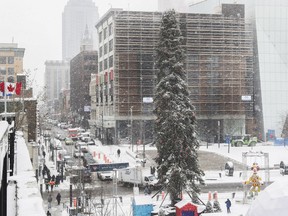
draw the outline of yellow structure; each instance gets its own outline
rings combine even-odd
[[[257,163],[253,163],[251,169],[253,172],[253,173],[248,180],[244,182],[244,184],[249,184],[251,185],[249,194],[250,194],[251,198],[252,197],[256,195],[261,191],[261,185],[263,185],[262,179],[257,173],[259,170],[260,169]]]
[[[26,48],[18,48],[18,44],[14,43],[0,43],[0,81],[5,81],[5,77],[7,77],[7,81],[10,82],[17,82],[16,78],[18,74],[22,74],[23,72],[23,60],[25,49]]]

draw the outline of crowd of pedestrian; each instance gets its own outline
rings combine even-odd
[[[59,173],[56,175],[52,173],[53,171],[52,169],[52,171],[47,167],[46,162],[46,153],[44,145],[41,146],[42,153],[42,157],[44,160],[42,172],[42,176],[44,180],[46,192],[48,192],[48,199],[47,197],[48,204],[48,208],[46,214],[48,216],[52,216],[51,211],[53,200],[53,191],[54,187],[58,187],[60,183],[61,179],[61,175]],[[55,202],[56,200],[59,206],[61,203],[61,196],[60,192],[58,192],[55,198]],[[42,142],[38,143],[41,144],[41,143]]]
[[[49,168],[45,165],[44,166],[44,167],[42,171],[42,175],[45,182],[46,190],[46,192],[49,192],[49,187],[52,192],[55,185],[57,188],[60,183],[61,177],[60,173],[59,175],[58,173],[56,177],[54,174],[51,176],[51,172]]]

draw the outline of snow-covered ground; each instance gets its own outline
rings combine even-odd
[[[18,210],[19,215],[45,215],[46,210],[43,203],[39,190],[39,184],[41,183],[42,179],[37,183],[35,177],[35,173],[32,168],[25,142],[23,138],[19,137],[17,139],[17,174],[8,180],[17,180],[17,191],[19,200],[17,212]],[[200,149],[204,151],[211,151],[231,159],[241,162],[243,162],[243,153],[269,153],[269,168],[277,168],[281,160],[286,161],[288,153],[288,148],[282,146],[264,145],[251,148],[252,147],[231,147],[228,154],[228,146],[225,144],[221,144],[219,149],[217,145],[201,146]],[[136,153],[131,150],[130,145],[112,146],[102,146],[100,142],[96,142],[96,146],[89,146],[89,150],[94,157],[99,162],[129,162],[130,166],[137,164],[139,160],[136,157]],[[232,192],[222,193],[218,193],[218,198],[222,211],[221,213],[203,214],[201,215],[226,215],[225,201],[228,197],[232,200],[231,214],[228,215],[245,215],[252,204],[257,201],[244,199],[244,191],[239,190],[239,188],[235,188],[235,197]],[[225,176],[223,171],[221,178],[218,171],[206,171],[206,184],[218,182],[220,183],[231,182],[243,182],[243,176],[236,172],[234,176],[232,177]],[[118,204],[117,216],[125,216],[131,214],[131,200],[133,195],[123,197],[123,202]],[[15,192],[13,185],[11,184],[8,189],[8,198],[7,200],[9,204],[8,209],[13,211],[11,215],[15,213],[15,203],[13,195]],[[249,167],[253,162],[257,162],[261,167],[264,163],[264,158],[256,156],[250,156],[246,163]],[[275,174],[271,170],[271,181],[277,181],[281,179],[287,179],[287,176],[283,176],[279,174],[279,169],[275,169]],[[47,161],[47,165],[51,170],[53,174],[57,174],[55,162]],[[160,205],[165,194],[161,194],[160,196],[154,196],[153,201],[156,205]],[[56,189],[60,191],[69,188],[69,181],[66,180]],[[203,193],[200,197],[202,201],[206,204],[208,200],[208,193]],[[119,148],[121,151],[121,156],[118,158],[117,151]],[[155,147],[146,146],[146,150],[151,149],[155,149]],[[169,202],[167,197],[162,205]],[[68,215],[66,211],[64,210],[61,215]],[[189,199],[188,195],[184,194],[184,199]],[[139,151],[142,151],[141,146],[139,146]],[[149,169],[148,164],[145,169]],[[140,191],[140,196],[144,196]],[[262,179],[266,179],[263,175]],[[249,170],[247,175],[250,175]],[[213,193],[216,191],[210,191]],[[59,215],[59,213],[54,215]]]

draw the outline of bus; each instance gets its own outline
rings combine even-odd
[[[78,128],[68,128],[68,136],[70,139],[71,137],[73,141],[74,141],[78,139]]]

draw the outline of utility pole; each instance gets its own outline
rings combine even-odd
[[[132,117],[133,113],[133,106],[131,106],[130,109],[130,132],[131,140],[132,152],[134,152],[133,146],[134,148],[133,143],[133,126],[132,128],[133,120],[133,115]]]
[[[117,210],[117,201],[118,197],[117,184],[117,169],[114,169],[114,173],[112,174],[114,174],[113,181],[113,189],[114,205],[114,215],[116,216],[118,215]]]
[[[143,159],[144,161],[145,159],[145,144],[143,140],[143,99],[142,88],[143,82],[142,82],[143,80],[142,75],[142,71],[141,69],[140,85],[141,102],[141,110],[140,125],[140,139],[139,146],[142,142],[143,146],[142,150],[143,152]],[[144,168],[145,164],[143,160],[143,166]],[[145,135],[145,130],[144,133]],[[142,57],[141,60],[142,61]],[[142,64],[142,62],[140,63]]]
[[[104,129],[104,122],[103,109],[102,111],[102,115],[101,113],[102,119],[102,130],[101,128],[102,134],[102,144],[104,144],[104,134],[105,136]]]
[[[218,148],[220,148],[220,120],[218,120]]]

